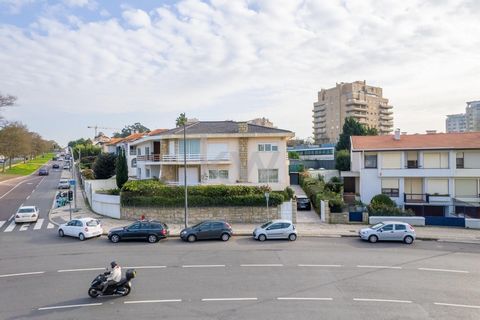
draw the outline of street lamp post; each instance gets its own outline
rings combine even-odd
[[[269,211],[268,213],[269,207],[269,195],[270,195],[268,191],[264,193],[266,200],[267,216],[268,218],[269,216]]]
[[[188,201],[187,196],[188,198],[187,183],[187,169],[186,164],[187,166],[186,157],[186,121],[184,121],[183,124],[183,134],[184,132],[183,139],[184,167],[184,183],[185,197],[184,214],[185,228],[189,227],[188,226]]]

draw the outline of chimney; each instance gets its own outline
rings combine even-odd
[[[426,134],[436,134],[436,130],[426,130]]]
[[[398,127],[395,131],[394,136],[394,140],[400,140],[400,130]]]
[[[238,129],[239,133],[247,133],[248,131],[248,123],[246,122],[238,122]]]

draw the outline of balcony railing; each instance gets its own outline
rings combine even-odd
[[[187,154],[186,157],[187,162],[196,162],[219,161],[230,161],[231,159],[229,153],[221,153],[216,155],[200,154]],[[184,162],[184,154],[177,154],[165,155],[161,156],[160,154],[154,154],[152,155],[137,156],[137,161],[162,162]]]
[[[404,193],[404,202],[407,203],[429,203],[429,194],[418,194],[408,193]]]

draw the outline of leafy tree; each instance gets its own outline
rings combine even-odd
[[[129,125],[124,127],[121,132],[115,132],[113,135],[114,138],[124,138],[134,133],[141,133],[150,132],[150,129],[138,122],[137,122],[132,125]]]
[[[341,150],[337,152],[336,153],[335,164],[335,168],[340,171],[350,171],[350,155],[349,150]]]
[[[180,127],[186,125],[188,120],[185,114],[186,113],[181,113],[177,119],[176,120],[176,127]]]
[[[115,174],[115,168],[116,156],[112,153],[102,153],[97,156],[97,158],[93,165],[93,169],[95,176],[96,179],[107,179],[111,177]]]
[[[288,154],[288,158],[291,159],[300,159],[300,157],[298,153],[294,151],[289,151]]]
[[[350,150],[351,146],[350,145],[350,137],[353,136],[379,135],[377,129],[367,127],[360,123],[353,117],[346,117],[342,130],[342,133],[340,134],[339,141],[336,146],[336,151],[345,150]]]
[[[0,131],[0,153],[8,158],[9,162],[9,167],[11,167],[11,161],[15,158],[21,156],[26,156],[30,151],[30,134],[25,125],[18,122],[11,122],[4,126]]]
[[[116,164],[116,182],[119,189],[121,189],[123,186],[128,180],[128,169],[127,162],[125,154],[125,151],[121,150],[117,157]]]
[[[0,112],[2,108],[11,106],[15,105],[17,98],[17,97],[9,95],[4,95],[0,93]],[[0,115],[0,119],[2,118]]]

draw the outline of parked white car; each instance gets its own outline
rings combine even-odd
[[[15,223],[31,222],[35,222],[38,220],[39,214],[39,209],[35,206],[21,206],[15,215]]]
[[[363,240],[367,240],[372,243],[379,241],[402,241],[407,244],[412,244],[416,238],[416,234],[414,228],[410,224],[402,222],[394,221],[386,221],[377,224],[370,227],[359,230],[359,237]]]
[[[86,239],[86,238],[90,238],[100,236],[104,233],[99,220],[91,218],[82,218],[80,219],[74,219],[65,224],[59,226],[58,234],[60,237],[67,236],[78,237],[82,241]]]
[[[285,220],[272,220],[258,227],[253,231],[253,238],[262,241],[269,239],[288,239],[291,241],[295,241],[297,237],[297,232],[295,226],[291,221]]]

